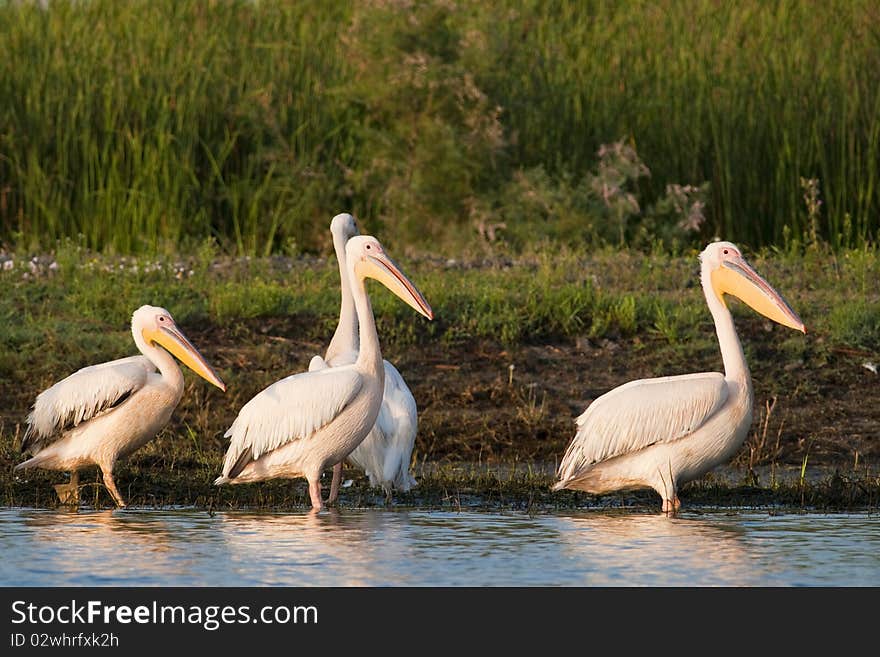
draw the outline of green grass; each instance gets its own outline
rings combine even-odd
[[[195,343],[210,360],[217,353],[219,375],[244,398],[227,400],[231,408],[293,368],[279,340],[307,341],[320,354],[336,324],[339,300],[336,259],[216,259],[210,247],[193,256],[177,258],[143,258],[96,256],[75,246],[56,253],[57,268],[49,269],[50,256],[31,269],[29,261],[14,259],[12,268],[0,270],[0,373],[4,402],[0,412],[12,426],[22,421],[35,393],[80,367],[134,353],[129,327],[132,311],[144,303],[167,307],[184,329],[201,337]],[[414,347],[448,346],[462,351],[484,339],[511,348],[565,341],[591,340],[596,344],[625,341],[637,351],[646,347],[673,372],[695,358],[717,358],[717,343],[699,284],[696,252],[681,257],[649,256],[614,250],[583,257],[565,250],[547,251],[514,260],[449,264],[431,259],[398,259],[434,308],[435,321],[426,321],[375,282],[368,283],[383,349],[390,354]],[[768,358],[826,363],[836,358],[835,349],[854,350],[869,360],[880,363],[880,337],[877,320],[880,297],[871,284],[880,277],[880,262],[875,253],[859,250],[835,256],[811,251],[804,258],[768,253],[748,256],[756,267],[790,302],[808,326],[808,340],[792,331],[775,331],[771,357],[763,341],[743,340],[748,360]],[[730,303],[741,331],[762,325],[762,320],[742,303]],[[220,427],[203,417],[200,432],[215,435]],[[248,376],[255,367],[261,374]]]
[[[99,352],[109,357],[132,350],[128,328],[132,310],[145,303],[167,307],[181,324],[224,326],[258,318],[308,317],[306,338],[324,341],[335,325],[339,299],[336,258],[278,259],[215,259],[210,249],[197,256],[146,258],[97,256],[76,246],[43,258],[34,272],[28,260],[12,257],[9,269],[0,270],[0,311],[1,377],[23,368],[41,347],[60,347],[64,360],[54,365],[56,373]],[[683,346],[704,334],[711,321],[699,284],[697,253],[676,257],[609,250],[585,257],[568,250],[544,250],[518,259],[449,263],[427,258],[398,259],[432,305],[436,316],[433,322],[424,321],[377,283],[367,283],[383,343],[391,346],[442,341],[453,344],[488,338],[509,345],[586,336],[597,339],[658,335],[671,345]],[[855,250],[836,255],[811,251],[799,257],[768,252],[746,256],[789,301],[823,343],[880,351],[880,295],[871,287],[880,275],[880,261],[873,251]],[[734,300],[733,312],[750,322],[755,314]]]
[[[394,493],[394,507],[449,510],[482,509],[539,512],[570,509],[642,509],[655,513],[659,508],[659,497],[651,490],[625,491],[597,496],[575,491],[552,492],[553,473],[532,463],[515,463],[510,467],[496,467],[477,464],[414,466],[413,470],[419,484],[410,491]],[[130,461],[119,465],[116,482],[125,482],[121,491],[130,506],[137,508],[166,508],[170,506],[190,506],[211,510],[255,509],[288,510],[306,507],[310,504],[305,480],[273,480],[252,484],[218,488],[212,485],[220,460],[177,447],[173,450],[159,442],[148,446]],[[714,473],[683,488],[681,495],[687,509],[738,507],[830,511],[876,510],[880,504],[880,479],[875,475],[825,470],[815,472],[807,482],[791,476],[770,481],[738,480],[735,475]],[[59,473],[34,471],[25,479],[0,479],[0,505],[11,507],[30,506],[55,508],[60,505],[51,486],[67,479]],[[383,507],[387,503],[381,489],[371,488],[365,478],[352,470],[345,470],[345,476],[354,478],[353,485],[340,491],[339,506],[351,508]],[[114,507],[95,467],[84,471],[80,481],[80,503],[87,508]],[[0,444],[0,460],[7,458]]]
[[[560,456],[569,438],[572,410],[584,397],[601,391],[590,350],[618,349],[602,360],[619,370],[612,380],[686,372],[698,367],[720,367],[718,347],[699,283],[697,253],[674,256],[605,249],[586,256],[564,249],[546,249],[519,258],[448,262],[442,258],[396,258],[435,310],[435,321],[424,320],[375,282],[368,283],[384,354],[404,355],[423,411],[416,462],[428,469],[422,490],[399,501],[421,505],[513,504],[519,508],[582,505],[592,498],[578,494],[549,495],[549,474],[508,477],[485,472],[452,475],[434,471],[437,456],[468,461],[486,457],[503,464],[532,450],[542,458]],[[219,491],[211,486],[228,442],[222,436],[238,409],[269,382],[304,368],[308,355],[324,351],[338,314],[338,274],[334,258],[228,258],[208,243],[191,255],[174,257],[113,257],[70,246],[34,262],[16,258],[0,270],[0,462],[10,467],[21,460],[16,448],[29,407],[40,390],[83,366],[135,353],[129,326],[131,312],[144,302],[167,307],[229,387],[224,395],[187,374],[187,389],[169,427],[121,468],[119,476],[140,504],[280,507],[303,505],[308,496],[300,483],[277,482]],[[862,361],[880,362],[877,321],[880,260],[870,248],[832,254],[817,249],[799,256],[765,251],[745,256],[790,302],[808,326],[808,335],[773,326],[737,301],[730,302],[756,382],[755,433],[737,459],[749,467],[801,459],[811,440],[852,469],[864,468],[857,482],[844,481],[843,490],[814,486],[733,491],[706,483],[693,488],[694,499],[803,500],[803,506],[877,504],[874,458],[854,454],[846,430],[870,449],[870,414],[851,411],[839,436],[823,416],[829,398],[833,413],[851,375],[838,380],[827,371],[862,373]],[[22,478],[0,476],[0,488],[9,504],[54,504],[50,484],[64,480],[60,473],[38,472]],[[483,343],[498,344],[511,353],[488,362],[497,372],[463,372],[451,387],[436,363],[453,368],[467,358],[478,359]],[[561,365],[584,374],[557,373],[573,387],[550,388],[548,347],[583,342],[594,344]],[[816,426],[789,431],[785,416],[792,408],[816,414]],[[373,505],[378,498],[360,482],[346,494],[346,504]],[[106,493],[97,484],[86,492],[88,503],[106,504]],[[648,493],[610,497],[609,505],[632,499],[653,504]],[[762,403],[778,395],[781,402],[770,418]],[[533,346],[539,358],[529,361],[524,354]],[[842,360],[839,350],[857,355]]]
[[[648,250],[659,244],[674,252],[700,245],[714,235],[750,244],[798,250],[820,238],[838,252],[876,242],[880,225],[880,17],[872,0],[716,3],[712,0],[500,2],[273,2],[170,0],[58,2],[0,2],[0,190],[0,240],[18,250],[47,250],[64,238],[106,253],[171,253],[214,239],[222,253],[256,255],[321,251],[329,218],[341,209],[353,211],[397,249],[445,246],[449,252],[518,251],[541,239],[592,248],[621,243]],[[667,185],[703,186],[705,220],[698,232],[677,228],[683,214]],[[631,145],[648,171],[611,172],[598,154],[602,146],[619,142]],[[817,180],[819,205],[809,210],[801,180]],[[625,330],[633,311],[619,306],[611,323]],[[615,180],[610,198],[596,190]]]
[[[856,347],[880,353],[880,303],[873,301],[858,300],[844,307],[836,307],[828,319],[831,329],[841,342]]]

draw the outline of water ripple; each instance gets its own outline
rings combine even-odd
[[[28,509],[0,509],[0,586],[537,586],[880,586],[880,516],[865,514],[770,514],[759,512],[689,512],[672,519],[656,514],[589,512],[535,515],[508,513],[369,510],[332,511],[315,516],[309,513],[207,513],[193,510],[62,512]]]

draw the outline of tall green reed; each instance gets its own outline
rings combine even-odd
[[[3,3],[0,14],[0,241],[19,249],[49,248],[64,236],[108,252],[179,251],[212,236],[225,251],[252,255],[327,248],[326,225],[333,213],[353,211],[394,247],[469,249],[482,241],[520,250],[529,238],[583,244],[648,244],[666,228],[657,222],[615,218],[589,199],[588,181],[603,145],[622,141],[632,147],[652,173],[635,181],[633,191],[643,212],[662,198],[668,185],[710,185],[703,226],[688,237],[695,246],[716,235],[757,246],[805,244],[812,235],[799,180],[816,179],[822,195],[817,235],[837,250],[876,241],[880,215],[880,11],[871,0],[713,2],[566,0],[511,2],[442,1],[248,2],[61,0],[44,9],[37,3]]]
[[[337,132],[347,108],[332,95],[340,70],[346,63],[334,47],[341,11],[317,2],[287,3],[119,2],[98,0],[83,3],[53,2],[47,11],[32,3],[5,4],[0,10],[0,93],[7,100],[0,109],[0,171],[5,191],[2,218],[5,237],[16,233],[28,248],[68,236],[80,238],[87,246],[118,253],[180,248],[181,243],[212,235],[236,252],[268,253],[287,240],[303,240],[311,231],[318,198],[335,200],[333,164],[348,148]]]

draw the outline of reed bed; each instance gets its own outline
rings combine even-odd
[[[224,253],[257,256],[321,251],[328,217],[340,209],[352,211],[393,247],[421,250],[442,245],[450,252],[519,251],[538,239],[595,249],[608,245],[677,251],[719,236],[757,247],[796,249],[823,242],[838,252],[875,243],[880,222],[880,11],[871,0],[740,2],[473,1],[211,2],[192,0],[0,2],[0,241],[19,252],[47,250],[65,238],[90,249],[116,254],[185,253],[210,237]]]

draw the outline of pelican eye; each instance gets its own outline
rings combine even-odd
[[[729,254],[729,250],[728,249],[724,249],[723,252],[724,255],[728,255]]]
[[[163,322],[165,321],[165,317],[163,316],[161,316],[157,319],[161,322]]]

